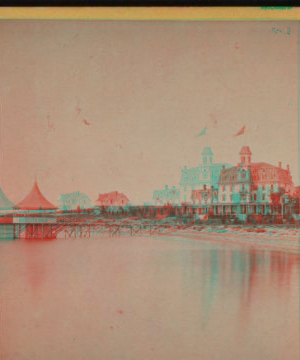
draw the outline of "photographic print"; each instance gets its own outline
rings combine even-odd
[[[174,10],[168,19],[168,10],[149,9],[133,10],[102,18],[83,8],[80,16],[59,16],[60,12],[41,12],[46,16],[0,17],[0,274],[1,322],[0,352],[2,360],[152,360],[299,360],[299,158],[299,73],[300,29],[296,10],[286,10],[287,18],[272,18],[271,10],[259,10],[260,17],[245,19],[232,16],[204,16],[190,14],[181,18],[181,9]],[[153,15],[145,20],[145,10]]]

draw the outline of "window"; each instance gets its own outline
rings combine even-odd
[[[232,191],[236,190],[235,189],[235,186],[233,184],[232,186]]]
[[[232,184],[230,187],[230,191],[232,192],[233,188]]]
[[[232,202],[233,197],[234,196],[230,195],[230,201]]]
[[[262,197],[262,201],[266,200],[265,199],[265,195],[263,193]]]
[[[225,201],[225,197],[226,198],[224,194],[222,197],[222,201]]]
[[[226,186],[224,184],[223,189],[224,192],[226,190]]]
[[[271,184],[271,191],[273,191],[273,184]]]
[[[254,194],[253,199],[254,197],[254,201],[256,201],[256,194]]]
[[[245,161],[245,157],[243,155],[242,159],[242,163],[246,162]]]
[[[246,190],[245,189],[245,185],[243,183],[242,185],[242,191]]]
[[[207,157],[203,157],[203,164],[207,164]]]
[[[262,188],[263,192],[265,190],[265,186],[263,184]]]

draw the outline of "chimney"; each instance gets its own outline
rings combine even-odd
[[[282,168],[282,162],[279,162],[278,164],[279,168]]]

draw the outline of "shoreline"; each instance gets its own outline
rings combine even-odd
[[[209,242],[220,243],[224,245],[235,245],[248,247],[282,251],[295,253],[299,253],[300,247],[300,236],[278,236],[274,237],[267,234],[258,233],[257,235],[250,234],[246,232],[237,234],[232,232],[223,233],[203,231],[186,231],[178,230],[178,231],[162,235],[168,237],[181,237],[186,238],[192,240]],[[157,236],[158,239],[161,235]]]

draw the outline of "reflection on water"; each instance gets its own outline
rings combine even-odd
[[[247,360],[254,359],[299,359],[299,254],[256,250],[188,240],[180,237],[166,238],[111,238],[59,240],[44,242],[20,241],[0,243],[1,269],[1,301],[3,305],[1,359],[106,359],[136,360],[141,359],[170,359],[174,360],[203,359]]]

